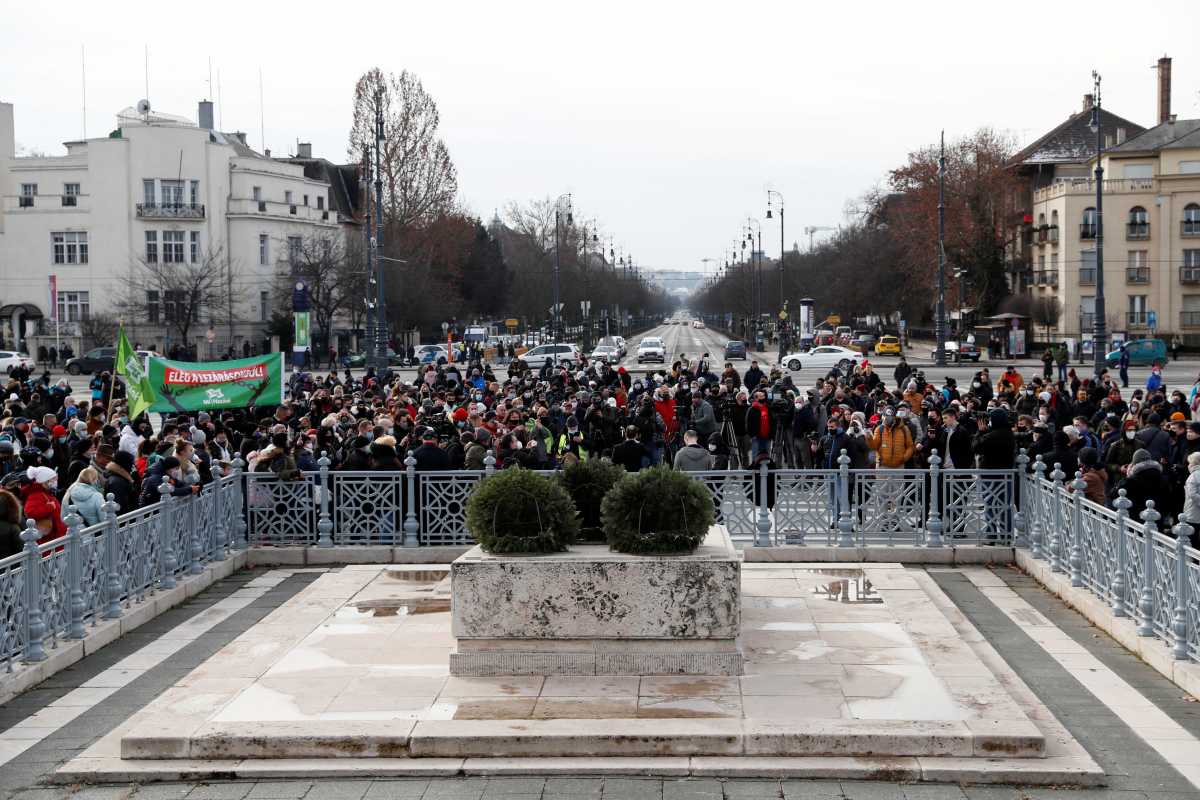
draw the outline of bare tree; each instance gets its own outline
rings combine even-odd
[[[1059,322],[1062,312],[1062,304],[1056,296],[1042,296],[1034,299],[1031,304],[1030,313],[1033,320],[1036,324],[1044,326],[1046,330],[1046,340],[1051,341],[1051,331]]]
[[[376,143],[376,109],[382,107],[384,130],[380,169],[384,190],[384,213],[390,222],[406,227],[452,209],[457,191],[457,174],[445,143],[438,135],[439,115],[436,104],[415,75],[406,71],[396,74],[385,74],[377,67],[360,76],[355,88],[353,119],[348,148],[349,159],[357,161]]]
[[[113,314],[105,313],[92,313],[80,320],[79,329],[84,349],[99,346],[114,346],[119,325],[117,318]]]
[[[130,293],[116,303],[117,311],[129,321],[143,321],[153,324],[162,324],[177,333],[181,344],[189,347],[191,331],[201,324],[202,317],[212,325],[225,324],[237,297],[237,283],[233,276],[236,271],[223,247],[198,252],[195,259],[182,247],[168,249],[165,243],[163,251],[143,255],[133,262],[126,284]]]
[[[314,328],[321,333],[326,347],[330,344],[335,318],[348,315],[357,307],[361,309],[365,292],[365,266],[357,262],[357,252],[352,255],[347,249],[345,237],[314,232],[306,237],[293,238],[288,243],[288,270],[280,275],[281,283],[279,293],[286,296],[297,282],[303,282],[307,286],[310,310],[315,322]]]

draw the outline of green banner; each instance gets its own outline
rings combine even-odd
[[[293,351],[298,352],[304,352],[310,345],[310,312],[295,312],[294,317],[294,338]]]
[[[149,359],[149,380],[157,395],[150,410],[160,412],[209,411],[281,404],[283,400],[283,354],[276,353],[255,358],[197,363],[172,361],[159,358]]]
[[[118,345],[115,362],[116,373],[125,380],[129,411],[129,419],[135,419],[144,411],[151,407],[154,401],[154,393],[141,360],[130,346],[122,325],[119,331]]]

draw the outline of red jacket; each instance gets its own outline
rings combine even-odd
[[[60,501],[41,483],[31,483],[22,488],[21,493],[24,503],[24,514],[26,519],[31,518],[38,524],[43,534],[37,542],[42,543],[65,535],[67,531],[62,519]]]
[[[678,425],[675,413],[675,404],[673,399],[669,398],[663,400],[656,399],[654,403],[656,410],[662,417],[665,425],[666,432],[669,436],[677,430]]]

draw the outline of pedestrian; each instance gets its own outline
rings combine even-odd
[[[682,471],[704,471],[712,468],[713,458],[706,447],[699,444],[699,437],[697,431],[689,429],[684,434],[685,445],[676,453],[673,465],[675,469]]]
[[[1054,358],[1053,353],[1053,349],[1049,344],[1043,351],[1041,358],[1043,365],[1043,379],[1048,381],[1051,378]]]
[[[1123,341],[1119,347],[1120,354],[1118,359],[1119,375],[1121,382],[1122,388],[1128,388],[1129,384],[1128,369],[1130,365],[1130,355]]]
[[[1062,342],[1058,347],[1055,356],[1055,360],[1058,370],[1058,382],[1065,383],[1068,379],[1067,373],[1069,364],[1069,351],[1066,342]]]
[[[57,347],[50,345],[48,353],[51,369],[57,369],[57,366],[59,354]]]
[[[21,551],[24,547],[24,543],[20,536],[23,529],[22,522],[23,517],[21,504],[17,497],[5,489],[0,489],[0,558],[5,558]]]

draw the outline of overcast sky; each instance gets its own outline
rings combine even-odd
[[[0,100],[16,103],[17,141],[55,155],[83,130],[80,47],[87,47],[87,135],[107,135],[116,113],[144,96],[144,48],[150,49],[149,92],[154,109],[195,118],[197,101],[208,94],[211,56],[214,96],[220,71],[220,127],[247,131],[252,146],[293,153],[297,139],[312,142],[315,155],[345,161],[354,81],[368,67],[415,72],[440,106],[444,139],[458,168],[462,204],[485,219],[509,201],[573,192],[578,218],[599,220],[602,231],[648,268],[698,269],[733,246],[749,214],[762,219],[768,185],[786,195],[787,244],[807,241],[802,227],[843,223],[847,203],[877,183],[913,149],[935,141],[942,126],[950,138],[988,125],[1030,142],[1079,108],[1093,68],[1102,71],[1104,107],[1146,126],[1155,122],[1156,59],[1165,53],[1174,57],[1173,110],[1181,117],[1200,117],[1200,25],[1193,2],[998,3],[981,3],[617,2],[253,3],[70,2],[6,4],[0,36]],[[779,252],[778,220],[762,222],[765,250]],[[259,68],[265,88],[265,133],[260,123]]]

